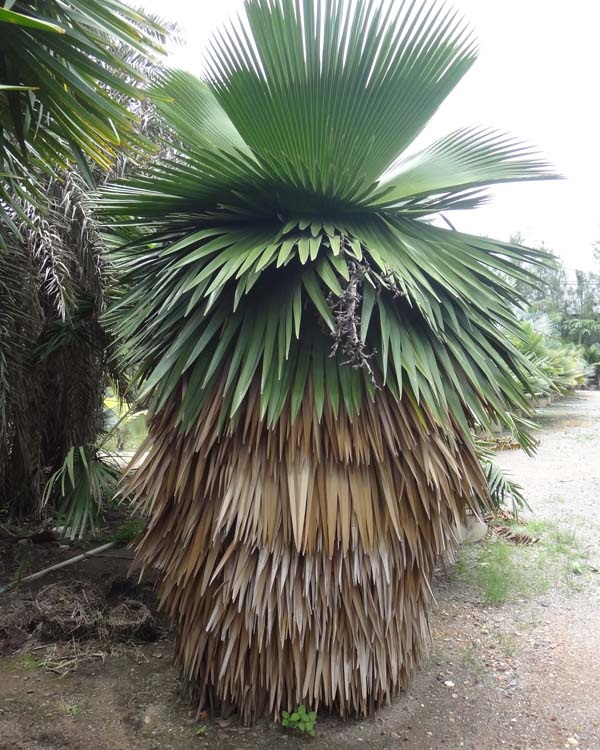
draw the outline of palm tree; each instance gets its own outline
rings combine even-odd
[[[165,30],[158,20],[146,17],[115,0],[71,0],[59,3],[54,0],[17,0],[0,9],[0,505],[15,515],[24,515],[39,510],[46,477],[60,466],[73,447],[93,443],[102,423],[103,398],[107,377],[115,371],[110,355],[110,338],[100,321],[111,276],[104,244],[89,208],[89,194],[111,169],[119,172],[148,145],[142,137],[144,114],[150,105],[139,101],[146,93],[140,88],[156,53],[161,50]]]
[[[470,428],[497,420],[517,430],[513,410],[527,412],[527,362],[507,337],[519,331],[511,307],[520,301],[509,280],[534,278],[516,262],[543,263],[539,252],[437,226],[429,220],[442,211],[474,207],[484,200],[484,187],[494,183],[549,178],[549,168],[526,147],[500,133],[478,129],[459,130],[416,153],[408,147],[475,60],[475,43],[458,15],[432,2],[377,3],[336,0],[246,0],[244,16],[215,35],[208,51],[205,83],[179,71],[166,74],[157,88],[161,111],[186,146],[179,154],[105,191],[100,209],[118,225],[131,225],[140,235],[120,249],[117,260],[130,290],[109,314],[126,362],[135,369],[152,411],[147,457],[129,489],[144,502],[151,519],[137,547],[138,565],[159,568],[162,602],[178,627],[177,656],[198,707],[234,704],[245,721],[299,705],[334,707],[341,715],[369,713],[404,687],[426,647],[435,559],[453,544],[455,523],[487,488],[473,445]]]
[[[20,227],[21,240],[7,233],[7,252],[0,255],[0,269],[3,300],[0,306],[0,329],[3,333],[0,348],[0,415],[0,500],[12,513],[24,515],[38,509],[48,469],[59,467],[71,446],[92,443],[102,426],[103,396],[110,367],[108,337],[99,320],[105,305],[110,269],[99,233],[86,202],[89,191],[84,179],[74,171],[46,182],[46,210],[42,211],[32,204],[24,206],[29,220]]]

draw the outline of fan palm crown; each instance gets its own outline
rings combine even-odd
[[[475,44],[458,15],[430,3],[326,3],[313,0],[247,1],[246,17],[223,29],[211,42],[206,83],[180,71],[167,72],[157,88],[162,112],[187,148],[177,159],[158,163],[145,175],[113,187],[104,197],[103,210],[153,230],[125,253],[135,285],[123,304],[132,314],[114,311],[133,364],[142,364],[148,387],[162,406],[184,374],[192,380],[180,412],[185,426],[193,423],[223,366],[228,370],[222,417],[235,416],[260,368],[262,410],[273,423],[291,391],[298,407],[309,367],[317,383],[329,383],[315,395],[319,413],[325,398],[336,408],[341,397],[349,413],[359,406],[361,387],[373,392],[369,371],[338,368],[321,348],[323,327],[336,332],[336,320],[326,297],[341,298],[352,274],[360,274],[360,340],[375,357],[379,380],[399,397],[406,388],[418,403],[421,397],[444,424],[450,414],[464,424],[474,416],[484,422],[493,410],[510,422],[505,406],[526,407],[514,378],[523,379],[523,361],[504,335],[515,326],[510,306],[520,300],[502,274],[534,281],[534,276],[513,263],[513,258],[543,263],[543,253],[435,227],[423,219],[443,211],[476,206],[486,198],[481,190],[492,183],[545,179],[554,175],[527,147],[499,132],[470,128],[454,132],[420,153],[403,154],[475,59]]]

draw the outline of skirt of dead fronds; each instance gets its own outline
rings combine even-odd
[[[257,388],[250,393],[239,421],[223,435],[218,432],[219,393],[203,411],[194,430],[182,435],[176,423],[176,403],[155,416],[151,424],[149,455],[129,488],[146,502],[151,521],[137,548],[137,565],[159,567],[161,602],[179,629],[175,656],[190,684],[198,710],[233,705],[247,724],[266,711],[275,716],[302,703],[314,710],[327,706],[343,716],[369,714],[405,686],[428,645],[427,613],[432,599],[430,585],[437,557],[453,544],[453,531],[476,490],[484,493],[482,472],[473,452],[449,430],[442,431],[426,413],[381,391],[350,420],[342,411],[336,416],[326,407],[321,422],[316,418],[310,389],[293,424],[287,409],[273,429],[260,420]]]

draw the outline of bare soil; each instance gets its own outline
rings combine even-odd
[[[75,578],[93,585],[108,607],[126,599],[140,599],[154,612],[155,626],[149,640],[109,641],[98,638],[57,645],[40,642],[36,631],[26,640],[4,636],[4,655],[0,657],[0,750],[88,750],[183,750],[202,748],[264,750],[310,748],[317,750],[414,748],[418,750],[512,748],[516,750],[568,748],[600,749],[600,578],[600,563],[600,392],[581,392],[540,412],[540,449],[533,460],[515,451],[500,454],[499,460],[523,485],[535,516],[556,521],[564,529],[573,530],[588,555],[590,573],[571,585],[558,584],[543,594],[493,607],[484,607],[480,594],[451,572],[441,572],[435,587],[437,606],[432,617],[433,642],[430,659],[417,674],[410,689],[370,721],[343,721],[319,714],[316,739],[290,734],[266,720],[253,729],[241,728],[235,717],[194,722],[171,660],[173,635],[157,613],[151,581],[123,583],[129,567],[128,552],[119,549],[59,572],[11,595],[0,597],[0,620],[7,607],[35,597],[43,587]],[[64,550],[55,542],[24,545],[0,542],[0,585],[12,579],[18,566],[35,570],[78,553],[75,546]]]

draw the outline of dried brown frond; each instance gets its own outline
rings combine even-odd
[[[101,589],[94,584],[82,581],[53,583],[30,595],[16,594],[6,600],[0,611],[0,653],[13,653],[20,649],[30,650],[47,647],[37,646],[41,642],[54,646],[62,661],[76,659],[76,643],[84,655],[94,650],[113,652],[116,643],[156,640],[161,632],[146,604],[136,599],[125,599],[111,604]],[[65,656],[62,647],[70,643],[74,649]]]
[[[494,512],[483,517],[488,526],[489,534],[499,536],[509,541],[519,545],[530,546],[539,542],[541,538],[522,530],[517,530],[504,524],[507,522],[515,522],[522,526],[527,526],[527,521],[518,515],[502,509],[497,509]]]
[[[508,527],[500,526],[492,526],[490,529],[491,533],[497,536],[500,536],[509,541],[515,544],[526,546],[531,546],[539,542],[541,538],[532,535],[526,532],[516,531]]]
[[[152,614],[145,604],[137,600],[128,599],[113,607],[107,614],[105,618],[105,624],[109,638],[126,638],[135,637],[142,640],[151,639],[156,636],[156,630],[153,624]]]
[[[505,435],[501,436],[494,436],[492,443],[493,448],[495,452],[514,450],[520,449],[521,447],[515,436],[511,435]]]
[[[69,641],[40,645],[27,645],[22,649],[22,653],[31,655],[39,667],[55,674],[62,678],[77,671],[82,667],[88,667],[93,664],[103,663],[109,658],[116,658],[126,655],[131,656],[138,664],[148,662],[148,658],[136,643],[131,641],[118,643],[94,640],[81,640],[73,639]]]

